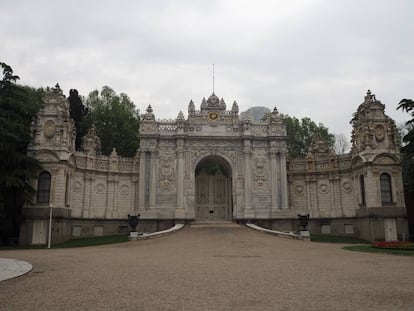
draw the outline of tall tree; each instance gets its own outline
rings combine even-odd
[[[403,155],[403,174],[404,186],[406,187],[406,191],[413,196],[414,194],[414,101],[410,99],[402,99],[396,108],[406,112],[411,115],[412,119],[406,122],[407,132],[403,138],[403,144],[404,144],[401,148],[401,152]]]
[[[20,78],[13,74],[12,68],[8,65],[1,62],[0,65],[3,70],[3,77],[0,83],[0,207],[1,221],[0,228],[4,231],[0,234],[3,238],[18,237],[19,219],[24,202],[30,202],[34,191],[31,185],[31,180],[35,178],[40,166],[37,160],[27,156],[27,147],[31,139],[31,123],[40,107],[41,99],[43,95],[43,90],[38,90],[28,87],[20,86],[15,83]]]
[[[139,115],[128,95],[121,93],[118,95],[111,87],[104,86],[100,92],[97,90],[90,92],[87,98],[86,103],[89,111],[83,122],[84,128],[94,126],[101,141],[102,154],[109,155],[115,147],[118,154],[125,157],[130,157],[134,156],[139,146],[138,134],[139,126]]]
[[[82,121],[87,112],[83,103],[82,99],[79,95],[78,91],[75,89],[71,89],[69,93],[68,102],[69,100],[70,108],[70,115],[71,117],[74,121],[76,129],[76,134],[77,132],[75,144],[76,146],[76,150],[79,150],[81,145],[82,139],[82,138],[86,133],[85,129],[82,125]]]
[[[287,144],[288,154],[290,158],[302,158],[306,156],[309,147],[315,134],[318,133],[327,141],[329,147],[333,149],[335,142],[335,138],[334,134],[330,133],[328,128],[321,123],[318,124],[309,118],[307,117],[300,119],[283,114],[281,114],[281,118],[286,127],[288,141]],[[267,119],[271,114],[266,114],[262,120]]]

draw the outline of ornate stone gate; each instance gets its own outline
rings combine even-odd
[[[59,86],[47,90],[42,109],[33,123],[33,140],[28,149],[30,155],[39,160],[43,169],[33,187],[39,190],[33,205],[24,209],[25,220],[21,226],[20,241],[24,244],[45,244],[49,210],[53,206],[52,242],[61,242],[72,237],[116,234],[128,232],[127,214],[141,214],[142,231],[153,231],[167,228],[177,222],[229,220],[238,222],[251,221],[275,229],[289,231],[297,231],[297,214],[310,214],[310,228],[311,232],[358,236],[370,240],[403,238],[407,236],[407,225],[401,174],[398,134],[394,121],[384,113],[385,106],[369,91],[353,117],[352,150],[349,154],[337,155],[320,137],[315,136],[305,158],[287,160],[287,143],[286,129],[276,108],[265,121],[259,122],[239,118],[239,108],[235,101],[228,111],[225,102],[214,94],[202,101],[199,110],[190,100],[187,119],[181,111],[175,120],[156,120],[150,105],[142,118],[140,129],[140,146],[134,158],[121,158],[114,149],[110,156],[99,155],[99,140],[93,129],[83,138],[82,151],[75,150],[76,131],[70,116],[68,102]]]
[[[253,124],[249,119],[240,121],[237,102],[233,103],[231,110],[226,110],[225,101],[212,94],[207,100],[203,99],[198,111],[191,100],[188,107],[188,119],[180,112],[176,120],[155,121],[151,106],[144,115],[140,132],[140,172],[154,172],[140,176],[140,200],[139,213],[149,217],[154,213],[159,217],[167,217],[167,210],[172,211],[171,206],[176,203],[173,217],[177,219],[200,220],[236,220],[260,218],[265,219],[277,215],[282,218],[291,216],[287,205],[286,152],[286,132],[276,108],[268,120]],[[167,166],[176,168],[175,172],[166,177],[163,172]],[[219,168],[213,173],[214,167]]]

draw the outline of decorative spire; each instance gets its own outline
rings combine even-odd
[[[366,96],[364,98],[364,103],[371,103],[376,102],[376,99],[374,94],[372,94],[370,90],[368,90]]]
[[[205,98],[206,97],[203,97],[201,105],[201,109],[206,108],[207,108],[207,102]]]
[[[55,87],[53,88],[52,89],[54,93],[61,94],[63,93],[60,87],[59,83],[56,83]]]
[[[207,101],[208,107],[218,107],[218,106],[220,102],[219,98],[213,93],[212,94],[208,99]]]
[[[184,116],[182,111],[180,110],[177,117],[177,121],[184,121]]]
[[[280,122],[281,120],[279,113],[276,107],[275,106],[271,114],[270,122],[272,123],[276,122]]]
[[[239,108],[237,103],[238,102],[234,101],[232,107],[232,111],[233,113],[237,113],[239,112]]]
[[[226,109],[226,105],[223,98],[221,98],[219,106],[220,106],[220,108]]]
[[[188,107],[188,113],[190,114],[194,112],[195,110],[195,106],[192,100],[190,100]]]
[[[143,119],[146,120],[152,121],[155,120],[155,117],[153,113],[153,110],[150,104],[146,110],[146,112],[143,116]]]

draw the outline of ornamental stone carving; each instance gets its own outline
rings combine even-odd
[[[254,187],[256,191],[268,191],[268,173],[269,169],[268,164],[269,163],[268,159],[264,156],[265,151],[263,150],[256,150],[253,154],[253,158],[255,162],[254,177]]]
[[[175,190],[175,164],[173,156],[168,157],[167,155],[162,155],[159,161],[160,165],[159,178],[160,190],[164,192],[170,192]]]
[[[99,154],[101,149],[101,143],[99,138],[96,133],[95,127],[91,127],[83,138],[82,140],[81,149],[86,152],[86,153],[96,155],[94,154]]]
[[[351,151],[353,155],[359,152],[371,152],[371,150],[378,148],[383,148],[391,150],[398,148],[399,142],[399,136],[397,128],[394,121],[385,114],[385,106],[368,90],[367,94],[364,98],[364,102],[360,105],[351,122],[353,126],[352,137],[352,147]]]
[[[122,195],[128,195],[130,191],[130,186],[126,184],[124,184],[120,186],[119,190]]]

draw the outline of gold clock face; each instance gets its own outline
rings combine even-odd
[[[214,112],[210,112],[208,116],[210,120],[216,120],[218,117],[218,113]]]

